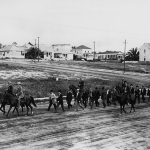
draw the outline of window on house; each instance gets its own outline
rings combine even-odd
[[[3,53],[3,56],[5,56],[5,53]]]
[[[144,48],[144,53],[145,55],[146,51]]]

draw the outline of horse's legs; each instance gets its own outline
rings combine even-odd
[[[16,110],[19,117],[19,114],[18,107],[15,107]]]
[[[122,114],[122,105],[120,105],[120,114]]]
[[[29,106],[31,109],[31,114],[33,114],[33,110],[32,112],[33,108],[30,104]]]
[[[126,114],[127,113],[124,108],[125,108],[125,103],[123,106],[123,110]]]
[[[10,104],[10,107],[7,113],[6,117],[8,117],[8,115],[12,107]]]
[[[22,108],[22,114],[23,112],[23,106],[21,106]]]
[[[14,109],[12,112],[13,114],[15,111],[15,106]]]

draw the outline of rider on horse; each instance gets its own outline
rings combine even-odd
[[[8,87],[6,91],[6,94],[9,94],[14,95],[13,91],[13,87],[11,82],[9,80],[8,85]]]
[[[18,109],[20,106],[20,102],[23,97],[24,99],[23,87],[22,89],[21,82],[18,82],[17,85],[18,85],[17,90],[17,94],[16,95],[18,98]]]
[[[83,93],[84,87],[84,80],[83,82],[82,78],[80,78],[79,85],[78,84],[80,92]]]

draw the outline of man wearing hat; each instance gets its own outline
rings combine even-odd
[[[11,82],[9,80],[8,85],[8,87],[6,91],[7,94],[15,95],[13,93],[13,87]]]
[[[80,106],[84,111],[84,107],[81,105],[81,101],[82,97],[81,93],[79,89],[77,89],[76,102],[76,111],[78,111],[78,106]]]
[[[58,102],[57,104],[57,108],[58,108],[60,104],[63,112],[64,112],[64,110],[63,97],[60,89],[58,92],[59,97],[58,95],[57,102]]]
[[[17,92],[16,96],[18,97],[18,109],[20,106],[20,102],[21,98],[25,97],[24,96],[23,89],[21,85],[21,82],[17,82]]]

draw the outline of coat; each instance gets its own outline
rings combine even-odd
[[[140,95],[140,91],[141,90],[137,89],[135,91],[135,96],[139,96]]]
[[[150,96],[150,89],[148,89],[147,95]]]
[[[23,90],[21,86],[18,86],[17,91],[17,96],[19,96],[21,98],[25,97],[24,96]]]
[[[134,88],[130,88],[130,94],[134,94],[135,90],[134,92]]]
[[[67,101],[71,101],[72,99],[72,92],[71,91],[67,91],[67,95],[66,99]]]
[[[146,95],[146,89],[144,88],[145,89],[141,89],[141,95]]]
[[[14,95],[13,92],[13,86],[11,85],[9,85],[7,91],[5,91],[9,94]]]
[[[54,105],[56,102],[56,95],[53,93],[52,92],[49,96],[50,102],[51,100]]]
[[[60,94],[57,99],[57,100],[59,103],[63,103],[63,98],[62,94]]]

